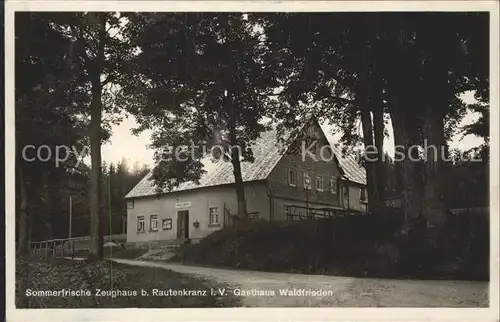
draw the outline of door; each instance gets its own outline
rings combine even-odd
[[[177,211],[177,238],[180,239],[189,239],[189,211],[187,210]]]

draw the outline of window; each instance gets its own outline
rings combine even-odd
[[[366,192],[365,188],[360,188],[360,201],[364,202],[365,200],[366,202]]]
[[[304,188],[309,189],[311,189],[311,180],[310,176],[308,172],[304,172],[303,175],[303,184]]]
[[[335,178],[331,178],[330,181],[330,190],[332,194],[337,194],[337,182]]]
[[[134,207],[134,200],[127,200],[127,209],[133,209]]]
[[[316,190],[321,191],[325,190],[324,189],[324,182],[322,177],[321,176],[317,176],[316,179]]]
[[[209,210],[209,226],[216,226],[220,225],[219,220],[219,211],[218,207],[210,207]]]
[[[288,174],[288,184],[295,187],[296,185],[296,171],[293,169],[289,169]]]
[[[138,216],[137,219],[137,231],[140,232],[144,232],[145,230],[145,220],[144,216]]]
[[[172,228],[172,219],[170,218],[166,218],[168,219],[163,219],[162,222],[162,229],[165,230],[171,230]]]
[[[158,231],[158,215],[151,215],[150,218],[150,231]]]

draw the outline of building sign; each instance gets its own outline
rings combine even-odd
[[[187,202],[180,202],[175,204],[175,208],[178,209],[185,208],[189,208],[191,206],[191,202],[189,201],[185,201]]]

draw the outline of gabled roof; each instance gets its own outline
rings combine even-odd
[[[241,164],[243,182],[247,182],[265,180],[269,175],[286,151],[286,146],[280,143],[275,129],[262,133],[260,137],[252,144],[252,150],[254,158],[254,162],[243,161]],[[174,188],[171,192],[176,192],[234,183],[233,167],[231,163],[221,160],[213,161],[209,155],[201,160],[205,172],[201,177],[198,184],[194,182],[185,182]],[[362,184],[366,184],[365,171],[355,160],[348,160],[342,157],[340,150],[331,144],[334,152],[338,158],[340,167],[344,170],[345,175],[348,180]],[[124,197],[127,198],[133,198],[156,195],[156,190],[152,179],[152,170]]]
[[[284,153],[284,146],[280,145],[275,130],[263,132],[259,138],[251,146],[254,158],[254,162],[249,162],[245,161],[241,163],[242,177],[244,182],[265,180],[271,172]],[[201,177],[198,184],[192,181],[182,183],[173,189],[172,192],[189,190],[193,189],[234,183],[233,167],[231,163],[221,160],[212,160],[211,155],[202,159],[201,162],[204,166],[205,173]],[[127,194],[125,198],[131,198],[152,195],[156,194],[155,187],[151,179],[152,175],[152,170]]]
[[[345,177],[350,181],[360,184],[365,185],[367,184],[366,179],[366,172],[364,167],[358,163],[354,157],[350,156],[343,156],[341,149],[337,144],[330,143],[330,145],[339,162],[339,166],[344,172]]]

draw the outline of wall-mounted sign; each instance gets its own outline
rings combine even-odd
[[[185,201],[187,202],[179,202],[175,204],[175,207],[176,209],[187,208],[191,207],[191,202],[189,201]]]

